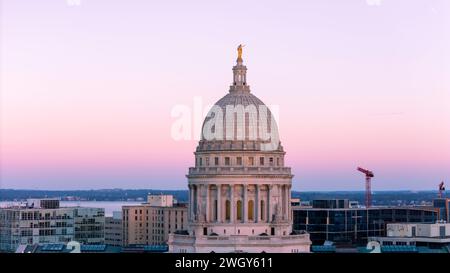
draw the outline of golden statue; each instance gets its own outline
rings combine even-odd
[[[238,53],[238,60],[242,60],[242,49],[245,45],[240,44],[237,49]]]

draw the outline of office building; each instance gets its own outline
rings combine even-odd
[[[313,207],[293,207],[293,216],[294,220],[293,225],[294,230],[307,230],[314,245],[320,245],[327,241],[332,241],[338,246],[364,245],[367,244],[368,237],[379,236],[385,236],[386,232],[386,225],[389,223],[401,222],[410,223],[434,223],[438,217],[436,209],[429,207],[374,207],[368,208],[350,207],[350,202],[335,200],[325,201],[321,200],[317,202],[312,201]]]
[[[387,229],[386,236],[381,236],[371,237],[370,240],[379,242],[383,246],[398,245],[425,246],[435,248],[439,248],[447,246],[450,246],[450,223],[440,222],[434,223],[397,223],[387,224],[386,231]]]
[[[49,244],[54,243],[66,243],[73,240],[79,240],[83,243],[101,243],[104,239],[104,209],[100,208],[60,207],[59,199],[30,199],[24,204],[11,206],[4,208],[0,208],[0,251],[7,252],[14,252],[19,245]]]
[[[437,198],[433,200],[433,206],[436,210],[437,208],[438,216],[438,220],[442,220],[448,222],[450,222],[450,198]]]
[[[122,211],[118,212],[113,212],[113,216],[111,217],[105,217],[105,244],[107,245],[121,247],[123,244],[123,228]]]
[[[104,244],[105,240],[104,227],[105,229],[105,213],[103,208],[92,208],[78,207],[74,209],[74,221],[75,233],[74,240],[82,244]]]
[[[166,244],[170,233],[173,233],[177,230],[183,230],[187,228],[187,204],[174,203],[174,200],[172,196],[149,196],[148,199],[150,202],[139,205],[127,206],[122,207],[123,217],[123,246],[136,245],[161,245]]]

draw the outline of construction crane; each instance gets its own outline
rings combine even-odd
[[[442,198],[443,197],[443,193],[445,190],[444,182],[442,181],[439,185],[439,198]]]
[[[367,208],[371,207],[372,203],[371,183],[371,178],[375,176],[374,175],[373,172],[363,168],[359,167],[358,166],[357,170],[365,174],[366,182],[365,187],[366,185],[365,200],[366,206]]]

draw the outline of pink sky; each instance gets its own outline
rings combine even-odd
[[[369,5],[366,0],[254,1],[164,1],[133,1],[81,0],[80,5],[70,6],[66,0],[38,1],[5,0],[1,2],[0,49],[1,76],[0,81],[0,157],[0,187],[44,189],[136,188],[185,189],[187,184],[185,175],[192,164],[196,141],[175,141],[171,136],[171,110],[177,105],[193,106],[194,96],[200,96],[205,104],[212,104],[228,92],[238,43],[245,44],[244,59],[252,92],[267,104],[279,106],[280,138],[287,153],[285,162],[294,169],[293,190],[364,190],[363,176],[355,170],[359,164],[374,171],[373,190],[408,189],[436,189],[441,179],[450,183],[450,5],[448,0],[381,0],[379,5]]]

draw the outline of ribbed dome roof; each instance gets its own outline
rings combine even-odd
[[[262,130],[268,133],[272,132],[272,126],[275,125],[275,130],[277,130],[275,121],[271,121],[272,115],[270,110],[259,98],[248,92],[239,92],[231,92],[215,103],[215,106],[219,106],[222,110],[223,126],[222,125],[223,134],[218,134],[223,136],[223,140],[252,140],[263,141],[264,137],[260,135]],[[239,106],[243,106],[243,112],[237,112],[234,116],[233,120],[234,124],[226,124],[230,121],[227,120],[227,111],[232,111],[238,109]],[[210,119],[214,118],[216,114],[212,114],[213,109],[211,109],[210,113],[205,119],[202,128],[202,140],[212,140],[205,137],[204,127]],[[244,123],[245,131],[242,131],[243,137],[239,138],[237,126],[243,126],[238,119],[241,118]],[[233,138],[227,137],[227,130],[233,130]],[[212,132],[216,133],[217,126],[212,126]],[[259,128],[262,126],[261,121],[265,121],[266,123],[264,128]],[[256,132],[256,136],[251,136],[251,131]],[[250,117],[255,109],[256,111],[254,114],[253,118]]]
[[[229,105],[234,105],[232,106],[241,105],[245,106],[252,105],[258,106],[261,105],[265,105],[261,100],[249,92],[230,92],[230,93],[223,97],[218,101],[214,104],[221,107],[225,110],[226,106]]]

